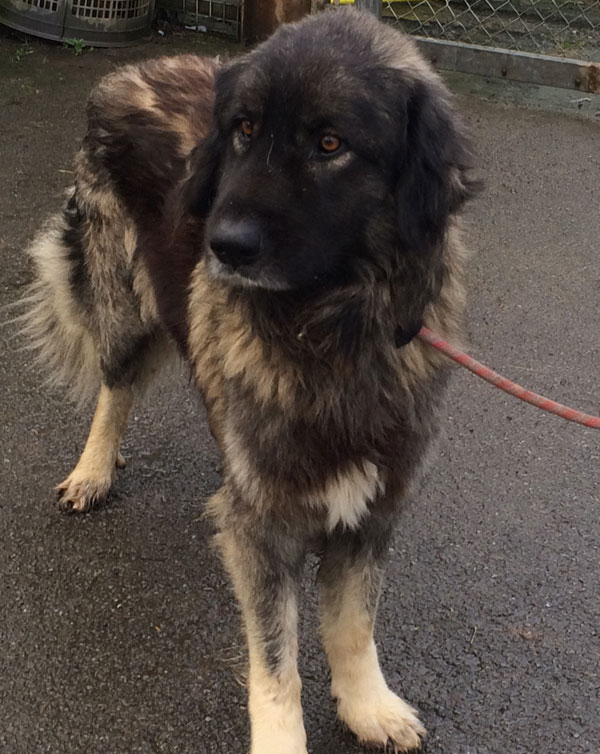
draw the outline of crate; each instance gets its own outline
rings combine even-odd
[[[82,40],[85,44],[101,47],[124,46],[134,44],[149,33],[154,9],[154,0],[0,0],[0,22],[14,29],[44,38],[59,41],[70,39]]]
[[[241,42],[245,1],[241,0],[160,0],[159,8],[176,13],[178,21],[188,29],[203,32],[208,32],[230,38]]]

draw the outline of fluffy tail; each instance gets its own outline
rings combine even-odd
[[[73,280],[82,261],[74,255],[74,248],[68,243],[69,231],[73,228],[70,216],[72,203],[68,201],[63,211],[50,219],[34,240],[28,252],[34,266],[34,278],[22,302],[24,313],[16,318],[20,330],[29,342],[29,346],[37,355],[36,361],[44,363],[49,369],[49,382],[65,386],[77,400],[82,400],[91,397],[97,392],[101,381],[100,360],[97,345],[89,327],[88,320],[83,303],[74,295]]]

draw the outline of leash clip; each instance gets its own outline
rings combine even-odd
[[[394,332],[394,341],[396,349],[408,345],[420,331],[423,325],[423,320],[421,319],[412,323],[405,327],[398,325]]]

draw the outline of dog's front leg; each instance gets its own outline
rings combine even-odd
[[[86,512],[97,502],[105,498],[115,477],[116,468],[122,468],[126,465],[119,449],[122,434],[125,430],[128,418],[133,402],[133,391],[131,387],[113,388],[102,385],[88,438],[82,454],[76,466],[71,473],[57,488],[59,506],[64,510],[79,512]]]
[[[331,534],[326,544],[319,573],[321,605],[321,630],[332,673],[332,695],[337,699],[339,717],[357,736],[362,743],[383,748],[391,744],[393,751],[406,752],[418,748],[425,733],[414,709],[389,689],[380,668],[373,633],[376,610],[390,538],[391,524],[385,517],[378,519],[378,513],[372,513],[357,531],[337,531]]]
[[[275,526],[266,525],[262,522],[258,533],[243,527],[222,528],[218,537],[225,563],[233,581],[235,591],[241,606],[247,635],[249,654],[248,694],[251,729],[251,754],[307,754],[306,741],[301,704],[301,683],[297,667],[298,641],[297,637],[298,591],[304,555],[301,542],[295,540]]]

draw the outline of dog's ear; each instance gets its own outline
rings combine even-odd
[[[188,167],[188,177],[183,186],[181,196],[183,212],[188,212],[195,217],[204,217],[209,213],[217,191],[221,164],[224,157],[226,136],[226,122],[231,99],[237,81],[244,68],[243,59],[239,59],[233,63],[225,66],[218,72],[215,82],[215,97],[213,109],[213,122],[210,133],[194,148]]]
[[[462,125],[450,106],[446,92],[438,81],[417,80],[410,88],[404,87],[405,95],[404,107],[405,121],[404,143],[400,150],[396,180],[396,206],[398,227],[402,245],[406,250],[426,253],[442,241],[448,225],[450,215],[458,210],[464,202],[476,192],[478,184],[469,177],[468,172],[472,165],[471,145]]]
[[[394,70],[390,72],[395,80],[396,114],[403,127],[397,132],[396,155],[393,185],[399,253],[397,257],[393,298],[397,346],[407,342],[419,329],[428,306],[438,295],[443,279],[443,248],[451,216],[478,190],[478,184],[469,177],[472,160],[470,140],[449,102],[449,96],[435,75],[408,80],[405,72]]]
[[[182,187],[180,198],[181,213],[188,213],[197,218],[203,218],[209,213],[217,191],[219,173],[224,145],[223,138],[215,126],[211,133],[196,146],[190,158],[188,169],[188,176]]]

